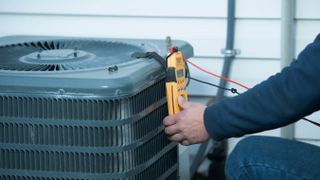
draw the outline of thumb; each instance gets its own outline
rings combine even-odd
[[[183,109],[187,109],[189,107],[189,103],[187,101],[183,100],[185,99],[181,96],[178,97],[178,102],[179,106]]]

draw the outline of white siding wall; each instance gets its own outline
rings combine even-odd
[[[215,73],[220,73],[223,61],[223,57],[220,52],[225,46],[226,29],[227,0],[215,0],[187,1],[179,0],[173,1],[165,0],[159,1],[137,0],[133,1],[123,0],[81,0],[73,1],[57,0],[53,1],[33,0],[0,0],[0,36],[15,35],[19,34],[28,35],[80,36],[85,37],[151,38],[162,39],[169,35],[174,39],[186,40],[194,46],[195,56],[191,61]],[[236,59],[232,66],[231,78],[251,87],[280,70],[280,20],[281,0],[236,0],[236,17],[235,48],[240,49],[241,53]],[[320,0],[297,0],[296,21],[296,53],[300,52],[307,43],[313,40],[320,28]],[[305,140],[311,139],[320,139],[320,134],[314,126],[302,122],[297,125],[296,136]],[[212,95],[216,94],[216,89],[192,82],[189,91],[191,95]],[[218,83],[218,79],[206,75],[191,67],[192,76],[214,83]],[[279,129],[266,133],[279,136]],[[239,88],[240,92],[244,90]]]
[[[64,1],[60,0],[52,1],[31,0],[27,1],[20,0],[0,1],[0,20],[1,24],[0,35],[24,34],[33,35],[89,36],[100,37],[154,38],[163,39],[168,35],[175,39],[182,39],[191,43],[194,47],[196,56],[192,60],[197,64],[208,67],[212,71],[219,73],[222,65],[221,49],[225,47],[227,0],[204,0],[200,2],[187,3],[181,0],[173,1],[168,0],[151,2],[146,0],[127,1],[123,0],[111,1],[93,0]],[[262,0],[258,3],[254,0],[238,0],[237,5],[237,15],[235,47],[242,50],[233,66],[232,77],[248,85],[252,86],[271,74],[279,70],[279,54],[280,25],[279,21],[280,13],[280,3],[276,0]],[[217,89],[191,83],[190,93],[200,95],[213,95]],[[192,69],[192,73],[195,77],[202,78],[217,83],[217,79],[206,76]]]

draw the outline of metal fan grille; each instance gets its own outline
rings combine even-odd
[[[77,70],[104,67],[122,63],[132,60],[131,53],[138,51],[142,51],[141,47],[136,46],[124,43],[107,41],[89,40],[51,40],[49,41],[44,41],[30,42],[0,46],[0,70],[17,71],[54,71]]]

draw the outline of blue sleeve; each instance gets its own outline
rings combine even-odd
[[[292,63],[289,67],[285,68],[279,73],[271,77],[244,93],[235,97],[225,99],[217,103],[207,107],[204,114],[204,120],[205,126],[211,137],[217,140],[220,140],[231,137],[238,137],[247,134],[278,128],[294,122],[320,109],[320,33],[313,43],[309,44],[299,55],[297,60]]]

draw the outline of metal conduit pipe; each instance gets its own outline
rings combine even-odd
[[[224,61],[222,73],[221,75],[227,77],[229,76],[231,65],[231,63],[234,58],[236,54],[236,52],[233,48],[234,44],[235,14],[235,0],[228,0],[227,19],[227,26],[226,45],[226,49],[222,50],[222,52],[224,55]],[[191,165],[190,170],[190,176],[193,177],[197,170],[205,158],[208,147],[209,142],[208,142],[201,144]],[[219,88],[217,92],[216,101],[221,99],[224,97],[224,93],[225,91]],[[220,80],[219,85],[222,87],[226,87],[226,81]],[[213,147],[214,148],[218,143],[215,142]]]
[[[232,61],[237,53],[237,52],[234,48],[234,44],[235,24],[235,0],[228,0],[228,6],[227,25],[226,45],[226,48],[222,50],[222,52],[224,56],[224,61],[221,75],[225,77],[228,77],[230,73],[231,65]],[[219,88],[217,92],[217,95],[215,101],[219,101],[220,100],[224,97],[225,92],[226,91],[220,88]],[[227,83],[226,81],[222,80],[220,80],[219,85],[220,86],[225,88]]]
[[[295,26],[294,22],[295,8],[295,0],[282,0],[281,3],[281,49],[280,62],[281,68],[283,68],[287,66],[293,61],[294,57],[294,46]],[[294,124],[281,128],[281,137],[283,137],[289,139],[294,139]]]

